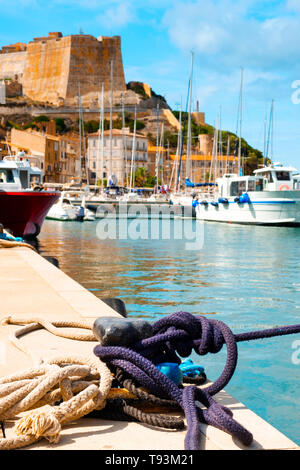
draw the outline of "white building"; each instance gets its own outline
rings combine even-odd
[[[115,179],[116,184],[123,186],[128,184],[130,178],[131,164],[133,158],[133,172],[140,167],[144,167],[148,170],[148,138],[137,133],[134,140],[134,134],[129,132],[129,127],[122,130],[116,129],[112,129],[112,137],[110,140],[110,130],[104,131],[104,135],[103,144],[98,132],[88,135],[88,164],[90,180],[92,184],[102,179],[102,167],[103,169],[103,179]],[[103,167],[102,164],[102,153],[103,155]]]

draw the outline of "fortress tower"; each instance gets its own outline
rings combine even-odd
[[[0,79],[13,79],[17,77],[23,87],[23,95],[35,101],[49,103],[56,105],[76,105],[78,101],[78,85],[80,84],[81,95],[83,104],[88,104],[97,99],[103,82],[106,91],[110,90],[110,81],[111,61],[113,61],[113,90],[119,92],[126,91],[126,86],[123,67],[121,49],[121,40],[120,36],[108,37],[96,37],[82,34],[63,37],[61,33],[51,33],[46,37],[36,38],[27,44],[17,44],[9,46],[4,46],[0,52]]]

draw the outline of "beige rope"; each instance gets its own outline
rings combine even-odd
[[[0,439],[0,449],[13,449],[25,446],[33,443],[44,437],[50,442],[54,443],[58,442],[62,425],[86,415],[95,409],[101,409],[105,406],[107,397],[111,389],[112,377],[110,372],[106,365],[92,355],[87,357],[75,356],[54,358],[35,367],[0,378],[0,421],[14,418],[21,413],[27,412],[19,421],[15,429],[16,436],[9,439]],[[74,340],[89,341],[96,341],[92,331],[93,321],[81,320],[72,321],[60,320],[51,322],[42,318],[36,317],[30,318],[8,317],[3,320],[1,324],[23,325],[9,337],[16,347],[30,354],[28,350],[20,343],[19,336],[43,328],[55,335]],[[75,332],[61,331],[60,328],[79,328],[89,330],[89,332]],[[62,402],[57,406],[53,406],[57,402]]]
[[[24,327],[14,332],[11,338],[16,347],[20,348],[18,344],[18,337],[24,334],[38,329],[43,328],[53,334],[64,338],[82,341],[97,341],[97,340],[92,331],[94,320],[80,320],[72,321],[60,320],[50,321],[40,317],[26,318],[9,316],[9,317],[3,319],[1,323],[4,325],[6,324],[17,325],[22,325]],[[89,332],[75,332],[61,331],[60,328],[78,328],[90,330]]]
[[[0,390],[2,398],[0,398],[0,420],[2,421],[13,418],[24,411],[31,410],[22,417],[15,428],[16,437],[0,439],[0,450],[21,448],[45,437],[51,444],[59,441],[62,425],[84,416],[93,410],[105,407],[107,397],[111,388],[112,378],[110,371],[105,364],[93,357],[57,357],[40,367],[32,368],[17,374],[12,374],[0,380]],[[64,400],[57,406],[52,406],[59,400]],[[40,406],[46,398],[47,406]],[[3,395],[5,386],[8,394]],[[89,380],[90,376],[94,379]]]
[[[0,248],[9,248],[18,247],[29,248],[34,251],[36,252],[36,249],[32,246],[29,244],[25,242],[11,241],[1,239],[0,242]]]

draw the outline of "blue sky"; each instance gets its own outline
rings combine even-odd
[[[256,148],[263,149],[263,142],[265,114],[269,112],[272,98],[274,101],[274,160],[292,164],[300,169],[300,105],[292,96],[297,90],[291,85],[300,78],[300,0],[150,0],[143,2],[132,0],[51,0],[47,3],[41,0],[18,0],[18,8],[13,9],[7,0],[0,0],[1,21],[0,45],[21,41],[26,42],[37,36],[45,35],[50,31],[61,31],[64,35],[75,34],[81,29],[85,34],[100,35],[121,35],[123,58],[126,81],[139,80],[148,83],[158,93],[164,95],[172,108],[179,109],[180,100],[185,104],[190,65],[190,51],[194,50],[194,99],[200,102],[200,110],[206,112],[206,121],[214,125],[221,106],[222,114],[222,128],[236,132],[236,127],[240,80],[240,68],[244,68],[243,117],[243,136]]]

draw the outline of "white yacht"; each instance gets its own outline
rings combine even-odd
[[[210,221],[245,224],[295,226],[300,225],[300,174],[295,174],[296,168],[282,166],[279,162],[272,165],[255,170],[253,175],[249,176],[238,176],[234,174],[226,174],[221,178],[217,178],[217,188],[214,199],[200,200],[196,202],[196,217],[201,220]]]
[[[83,196],[80,206],[74,206],[66,193],[62,192],[60,197],[57,203],[52,206],[48,213],[46,218],[48,219],[64,221],[91,221],[95,220],[95,215],[89,210],[85,206],[85,196]]]

